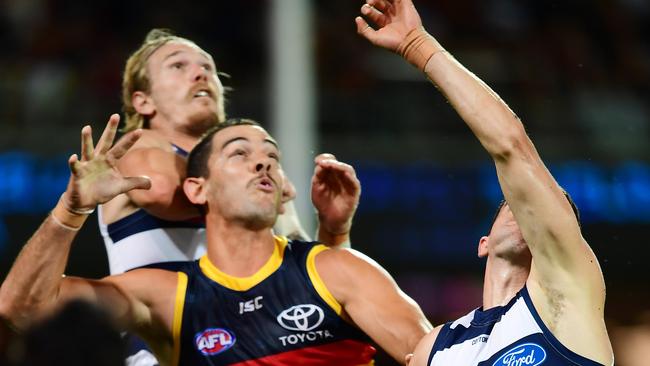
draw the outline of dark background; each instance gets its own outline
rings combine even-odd
[[[583,233],[600,260],[608,289],[607,318],[614,335],[620,327],[647,322],[650,299],[648,272],[650,221],[650,102],[650,3],[643,0],[591,1],[443,0],[416,2],[426,28],[465,65],[495,89],[521,117],[536,146],[558,180],[574,197],[583,213]],[[491,160],[439,93],[418,73],[393,54],[374,48],[356,34],[354,23],[361,1],[312,1],[314,13],[313,48],[317,78],[318,150],[335,153],[339,159],[355,164],[364,189],[353,233],[353,246],[382,263],[436,324],[467,312],[480,303],[483,263],[475,256],[478,239],[487,229],[500,195]],[[222,81],[231,88],[227,110],[230,116],[250,117],[267,124],[270,119],[270,1],[105,1],[0,0],[0,177],[0,279],[4,277],[17,252],[57,200],[67,181],[66,157],[78,148],[78,131],[83,124],[91,123],[97,132],[111,113],[120,111],[120,82],[124,62],[151,27],[167,27],[194,41],[213,55],[219,69],[232,76]],[[108,274],[103,246],[93,217],[74,246],[68,274],[97,277]]]

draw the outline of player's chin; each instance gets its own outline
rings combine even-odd
[[[202,130],[204,131],[209,128],[221,122],[219,115],[215,108],[196,108],[188,117],[191,126],[195,129]]]

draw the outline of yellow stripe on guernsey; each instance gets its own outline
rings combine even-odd
[[[180,340],[183,312],[188,281],[188,278],[186,274],[182,272],[178,272],[178,278],[175,302],[172,333],[173,337],[173,348],[172,365],[178,365],[180,354]]]
[[[248,277],[236,277],[228,275],[220,270],[212,264],[206,255],[200,258],[199,264],[202,271],[209,278],[223,286],[232,290],[239,291],[246,291],[265,280],[269,276],[280,267],[284,255],[284,251],[287,245],[287,238],[278,236],[275,236],[275,245],[273,253],[267,262],[254,274]]]
[[[318,293],[325,302],[340,316],[342,312],[342,307],[340,304],[326,287],[316,269],[315,260],[316,255],[325,250],[330,249],[324,245],[321,244],[313,247],[310,251],[307,258],[307,271],[311,281]]]

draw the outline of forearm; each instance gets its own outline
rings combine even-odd
[[[0,289],[0,314],[4,317],[16,328],[23,329],[32,317],[34,313],[56,301],[62,278],[67,262],[72,242],[77,232],[64,227],[63,225],[73,226],[80,225],[85,221],[86,215],[75,220],[66,219],[57,214],[58,222],[50,214],[43,223],[22,249]],[[52,212],[65,212],[66,209],[60,201]]]
[[[490,155],[496,158],[507,157],[511,150],[516,147],[526,147],[520,143],[527,140],[523,126],[517,116],[499,96],[487,85],[475,75],[468,70],[438,44],[434,39],[430,39],[431,46],[435,50],[424,67],[425,74],[442,93],[473,132]]]

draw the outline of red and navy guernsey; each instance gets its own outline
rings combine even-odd
[[[228,365],[245,366],[278,365],[334,365],[341,366],[372,365],[375,351],[366,335],[341,317],[342,307],[324,285],[315,268],[314,257],[328,248],[321,244],[296,241],[288,242],[286,238],[276,236],[274,252],[265,265],[252,277],[238,278],[227,275],[214,266],[206,256],[194,262],[165,263],[165,269],[177,271],[179,276],[173,325],[174,347],[173,365]]]

